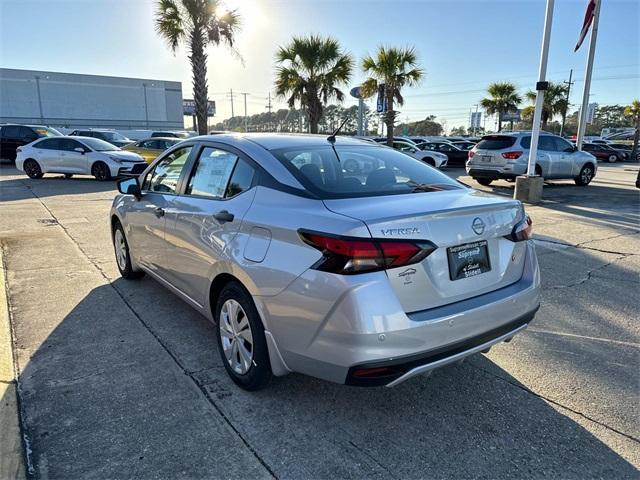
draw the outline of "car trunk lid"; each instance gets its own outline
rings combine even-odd
[[[420,263],[386,270],[389,280],[405,311],[412,312],[440,306],[492,291],[515,282],[521,277],[524,263],[524,242],[515,243],[505,238],[522,216],[520,202],[467,189],[402,195],[331,200],[324,200],[328,210],[364,221],[373,237],[382,239],[429,240],[439,247]],[[460,261],[464,262],[465,255],[469,254],[471,259],[483,257],[483,249],[488,256],[488,264],[479,269],[469,269],[469,277],[453,279],[460,273]],[[449,257],[459,258],[450,262]]]

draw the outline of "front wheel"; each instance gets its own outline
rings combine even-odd
[[[43,173],[40,166],[36,160],[29,159],[24,162],[23,168],[28,177],[34,179],[38,179],[43,177]]]
[[[91,173],[97,180],[102,181],[108,181],[111,177],[111,173],[109,167],[103,162],[97,162],[92,166]]]
[[[144,272],[134,271],[132,266],[129,248],[122,225],[118,222],[114,230],[113,239],[116,261],[121,276],[126,279],[136,279],[142,277]]]
[[[264,388],[270,381],[272,374],[263,326],[256,308],[250,296],[238,282],[231,282],[223,288],[215,307],[215,319],[217,323],[217,333],[218,345],[222,361],[228,374],[237,385],[246,390],[252,391]]]
[[[492,182],[493,181],[492,179],[482,178],[478,178],[476,179],[475,179],[479,184],[485,186],[489,186]]]
[[[617,160],[617,156],[612,154],[613,155],[609,155],[608,159],[607,159],[609,163],[615,163]]]
[[[585,186],[589,184],[592,180],[594,176],[594,168],[590,165],[586,165],[582,167],[582,168],[578,176],[574,180],[577,185],[581,186]]]

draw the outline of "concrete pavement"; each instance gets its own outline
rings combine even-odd
[[[442,369],[427,379],[419,377],[392,389],[364,389],[340,386],[297,375],[276,379],[267,390],[255,393],[240,391],[227,377],[217,355],[213,326],[149,278],[133,282],[118,278],[106,219],[115,185],[82,178],[47,177],[33,182],[4,165],[0,173],[0,238],[4,248],[26,435],[34,451],[30,459],[37,477],[243,478],[248,477],[308,478],[351,477],[355,478],[488,477],[638,478],[640,433],[638,418],[640,285],[638,275],[640,242],[639,193],[632,187],[638,165],[602,167],[593,185],[583,188],[563,181],[545,188],[543,204],[527,209],[533,217],[543,276],[543,305],[532,327],[513,341],[458,366]],[[498,194],[511,194],[513,186],[503,181],[485,189]],[[478,187],[460,171],[449,172]]]

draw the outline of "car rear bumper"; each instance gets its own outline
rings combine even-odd
[[[403,312],[383,272],[383,278],[370,274],[356,285],[335,291],[330,308],[325,312],[324,300],[315,296],[314,285],[318,278],[302,276],[281,294],[268,298],[260,297],[256,299],[278,354],[288,370],[310,375],[339,383],[362,386],[394,386],[411,377],[464,358],[512,337],[525,328],[533,318],[540,304],[540,275],[534,248],[529,242],[522,277],[515,283],[491,292],[443,306],[411,313]],[[304,308],[316,308],[319,312],[305,312]],[[333,291],[325,285],[324,290]]]
[[[497,180],[500,179],[515,179],[517,176],[522,175],[526,172],[526,164],[523,169],[518,167],[520,166],[516,164],[506,165],[507,166],[494,168],[488,167],[483,167],[467,166],[466,170],[468,175],[474,178]]]

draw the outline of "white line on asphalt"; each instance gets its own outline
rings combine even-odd
[[[632,342],[628,342],[615,340],[611,339],[587,336],[575,334],[545,330],[541,329],[529,328],[524,332],[538,333],[555,335],[573,337],[582,339],[587,340],[599,341],[609,343],[613,343],[627,346],[636,347],[640,347],[640,344]]]

